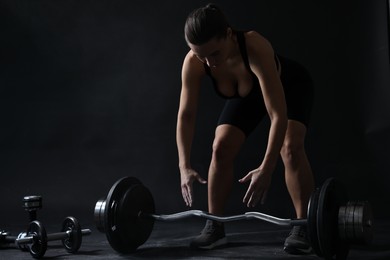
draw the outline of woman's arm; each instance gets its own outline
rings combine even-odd
[[[271,123],[268,139],[268,142],[264,158],[259,168],[251,172],[239,182],[244,182],[251,179],[251,183],[244,198],[244,203],[248,203],[248,206],[253,206],[261,199],[263,199],[270,184],[272,174],[276,165],[284,139],[287,126],[287,111],[283,88],[276,66],[274,58],[274,52],[272,47],[268,41],[256,32],[249,32],[246,38],[249,62],[252,70],[259,80],[265,104]]]
[[[275,62],[273,48],[267,40],[255,32],[250,32],[248,36],[248,48],[249,60],[252,71],[255,73],[259,80],[266,108],[271,121],[267,148],[263,162],[263,166],[267,166],[274,167],[279,156],[281,147],[283,143],[287,126],[287,110],[283,87]]]
[[[190,162],[190,154],[195,125],[200,86],[200,77],[195,60],[191,56],[191,52],[189,52],[185,58],[183,63],[181,76],[182,78],[182,83],[179,108],[178,113],[176,134],[179,162],[179,168],[191,167]]]
[[[201,178],[197,172],[192,169],[190,161],[191,148],[194,134],[197,108],[201,83],[201,79],[204,74],[203,64],[190,51],[186,56],[183,63],[182,72],[182,86],[180,98],[180,103],[178,112],[176,134],[179,163],[179,167],[181,175],[181,186],[183,198],[187,205],[188,206],[192,206],[193,197],[192,186],[193,181],[197,180],[202,183],[206,183],[206,181]]]

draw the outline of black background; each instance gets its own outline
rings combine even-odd
[[[44,207],[39,213],[44,220],[57,221],[68,215],[77,216],[83,223],[92,221],[95,202],[106,195],[112,184],[121,177],[129,175],[138,177],[153,193],[158,213],[168,213],[186,210],[181,196],[175,136],[176,119],[181,84],[180,77],[182,60],[188,50],[183,37],[183,27],[186,16],[191,10],[207,3],[207,1],[171,1],[109,0],[103,1],[81,0],[0,0],[0,204],[0,223],[5,224],[27,220],[20,203],[24,195],[43,195]],[[388,8],[386,0],[311,1],[269,0],[256,1],[243,0],[239,1],[215,1],[226,13],[232,25],[237,29],[256,30],[266,37],[280,54],[297,60],[308,68],[315,82],[315,103],[307,139],[307,149],[318,187],[326,178],[334,176],[346,183],[352,200],[366,199],[371,202],[376,218],[386,218],[390,216],[389,204],[390,114],[389,37]],[[193,166],[206,178],[215,126],[223,101],[213,93],[209,80],[204,80],[192,157]],[[236,167],[236,180],[260,164],[265,148],[268,123],[266,119],[249,139],[238,156]],[[284,184],[283,167],[279,164],[274,176],[267,203],[255,209],[286,218],[294,217],[292,205]],[[240,213],[247,210],[241,202],[247,186],[236,183],[226,213]],[[207,210],[206,186],[195,185],[195,208]]]

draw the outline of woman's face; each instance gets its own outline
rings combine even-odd
[[[216,67],[224,63],[227,59],[229,55],[229,46],[228,41],[230,38],[228,33],[228,36],[224,38],[218,39],[215,37],[206,43],[201,45],[194,45],[190,43],[188,44],[192,51],[198,58],[200,60],[205,63],[210,67]]]

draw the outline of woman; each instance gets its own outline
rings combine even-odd
[[[214,139],[212,156],[208,176],[208,209],[210,213],[223,216],[225,205],[233,183],[233,162],[243,143],[267,113],[271,121],[265,155],[260,166],[247,174],[239,180],[240,184],[250,182],[243,201],[248,207],[254,207],[259,201],[263,202],[270,184],[274,169],[280,153],[285,167],[285,180],[296,211],[297,218],[305,218],[310,195],[314,189],[314,182],[311,170],[304,148],[304,142],[312,101],[312,82],[306,70],[297,63],[275,54],[269,42],[256,31],[241,32],[233,30],[228,23],[224,14],[216,5],[209,4],[190,13],[185,24],[185,39],[190,49],[184,60],[182,70],[182,87],[177,125],[177,142],[181,180],[182,195],[187,206],[192,206],[193,196],[192,184],[195,180],[205,185],[206,181],[191,167],[190,157],[201,79],[208,75],[212,80],[217,94],[226,99],[226,104],[220,116]],[[196,248],[209,249],[225,244],[226,240],[223,223],[208,220],[201,234],[192,241],[191,247]],[[311,248],[306,236],[305,228],[296,226],[284,243],[284,251],[295,254],[309,253]]]

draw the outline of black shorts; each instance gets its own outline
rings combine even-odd
[[[313,90],[313,82],[308,72],[303,66],[296,62],[278,55],[281,65],[281,81],[283,85],[287,108],[288,119],[298,121],[302,123],[307,127],[309,124],[314,95]],[[262,120],[267,113],[260,87],[258,84],[254,84],[253,88],[249,94],[245,97],[233,98],[227,100],[218,121],[218,125],[229,124],[237,127],[240,129],[248,136]]]

